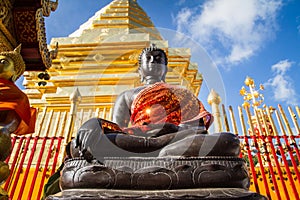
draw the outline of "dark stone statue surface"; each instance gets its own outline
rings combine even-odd
[[[65,166],[62,172],[64,175],[61,180],[62,189],[85,188],[129,189],[138,190],[182,189],[195,188],[206,188],[211,187],[215,188],[226,187],[234,187],[247,189],[249,185],[249,181],[246,167],[244,162],[241,158],[227,157],[204,157],[182,158],[163,157],[157,158],[150,157],[146,158],[138,157],[132,157],[128,158],[120,157],[115,157],[111,158],[106,158],[104,164],[94,163],[89,163],[85,160],[79,158],[66,161]]]
[[[165,52],[162,50],[157,48],[153,48],[144,49],[139,58],[139,66],[138,70],[141,78],[141,82],[145,82],[145,85],[137,88],[135,88],[125,91],[119,95],[114,105],[113,118],[113,122],[117,123],[121,127],[127,127],[130,121],[131,113],[130,115],[131,106],[134,100],[139,92],[144,89],[148,86],[154,84],[154,83],[165,82],[166,74],[168,70],[167,65],[168,61]]]
[[[113,122],[98,118],[93,118],[84,123],[78,131],[76,138],[71,141],[67,159],[61,172],[60,185],[62,192],[46,198],[49,199],[177,199],[264,199],[264,197],[248,191],[249,185],[249,179],[245,161],[239,157],[240,151],[240,143],[238,137],[230,133],[219,133],[207,134],[207,130],[213,121],[212,115],[206,111],[202,103],[189,91],[180,87],[169,85],[164,82],[167,71],[167,57],[164,51],[152,46],[144,49],[139,58],[139,72],[144,86],[125,91],[119,95],[115,103],[113,114]]]
[[[82,125],[75,139],[71,144],[71,151],[72,157],[82,156],[90,160],[93,159],[100,161],[105,157],[114,156],[158,156],[178,154],[180,149],[185,146],[190,146],[189,151],[193,154],[185,156],[200,156],[199,149],[197,149],[201,144],[197,145],[197,141],[204,140],[199,134],[206,134],[206,130],[213,121],[212,115],[206,111],[202,103],[189,91],[180,87],[174,86],[164,83],[167,70],[167,57],[164,51],[153,46],[143,50],[139,58],[139,73],[141,77],[141,81],[145,82],[144,86],[125,91],[119,95],[115,103],[113,113],[113,122],[108,121],[101,119],[91,119]],[[161,153],[158,151],[172,143],[172,147],[166,148]],[[173,152],[174,145],[180,148]],[[132,125],[128,128],[129,123]],[[217,136],[223,137],[222,134]],[[192,145],[187,144],[192,142]]]
[[[100,189],[96,190],[92,189],[73,189],[62,191],[62,192],[47,198],[47,200],[62,200],[60,199],[69,200],[99,200],[103,199],[108,200],[130,200],[128,199],[137,200],[143,200],[147,199],[154,200],[164,200],[168,199],[177,200],[187,199],[192,200],[197,200],[201,199],[210,200],[226,200],[230,199],[241,200],[268,200],[264,196],[250,191],[239,188],[199,188],[195,189],[169,190],[112,190]]]

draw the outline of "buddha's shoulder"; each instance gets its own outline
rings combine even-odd
[[[119,96],[130,96],[135,95],[147,87],[148,86],[140,86],[135,88],[134,88],[124,91],[119,94]]]

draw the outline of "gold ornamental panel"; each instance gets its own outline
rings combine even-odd
[[[14,12],[15,24],[16,24],[15,27],[17,31],[20,44],[21,43],[33,43],[37,42],[36,23],[35,17],[36,13],[37,12],[32,10],[27,11],[23,10],[18,10]]]

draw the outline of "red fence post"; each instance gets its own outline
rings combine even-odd
[[[10,182],[13,176],[13,174],[17,160],[18,160],[19,152],[20,154],[21,147],[23,143],[24,137],[21,137],[19,141],[19,144],[18,144],[14,159],[11,166],[11,171],[10,175],[6,181],[6,183],[4,187],[5,191],[6,189],[7,191],[10,184]]]
[[[47,137],[45,137],[44,136],[43,141],[40,152],[37,163],[35,171],[33,176],[32,183],[35,183],[36,181],[37,176],[41,162],[45,147],[47,139]],[[31,199],[32,195],[35,185],[36,184],[31,184],[31,185],[28,195],[28,199]]]
[[[253,159],[252,156],[250,147],[248,139],[248,136],[244,136],[244,140],[246,144],[247,154],[248,154],[250,169],[251,169],[252,177],[256,192],[259,193],[260,193],[260,191],[258,185],[257,179],[256,172]]]
[[[37,135],[34,139],[34,142],[31,152],[28,162],[22,183],[18,197],[18,199],[22,199],[23,192],[25,187],[30,169],[31,165],[33,159],[37,144],[38,138],[38,137]],[[33,184],[35,183],[30,183]]]
[[[25,162],[25,159],[28,149],[30,142],[31,137],[27,137],[26,139],[26,143],[24,148],[23,153],[19,166],[18,170],[16,174],[14,183],[12,187],[11,192],[11,193],[9,194],[14,195],[16,187],[18,183],[19,177],[22,171],[24,160]]]
[[[279,159],[276,154],[276,151],[272,142],[273,141],[271,136],[267,136],[270,143],[271,150],[274,157],[275,164],[277,168],[278,174],[281,182],[281,186],[282,185],[285,197],[286,200],[287,198],[288,200],[289,196],[284,180],[282,173],[280,163],[279,165],[278,159]]]
[[[56,152],[54,158],[53,164],[52,166],[51,175],[55,173],[56,167],[57,162],[61,146],[61,143],[63,139],[63,137],[58,137],[58,142]]]
[[[53,146],[54,141],[54,137],[52,137],[51,140],[50,147],[49,145],[48,153],[46,158],[46,162],[44,168],[41,181],[39,185],[39,189],[37,197],[37,199],[41,199],[40,198],[42,191],[42,190],[44,186],[44,182],[48,166],[50,158],[51,158],[51,150]]]

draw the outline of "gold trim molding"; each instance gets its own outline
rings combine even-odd
[[[39,50],[41,54],[42,59],[46,69],[50,68],[52,64],[52,58],[54,58],[57,53],[57,45],[55,50],[51,51],[49,51],[47,46],[46,39],[46,34],[44,16],[48,17],[49,16],[50,16],[51,11],[55,11],[57,9],[58,1],[58,0],[55,1],[57,2],[53,2],[49,0],[41,0],[42,8],[39,8],[36,12],[36,19],[37,35],[37,39],[39,43]]]
[[[12,9],[12,5],[14,2],[14,0],[1,0],[0,3],[0,51],[9,51],[13,49],[17,44],[16,45],[16,41],[12,34],[13,34],[13,24],[12,19],[13,21]]]
[[[47,17],[50,16],[51,11],[55,11],[57,8],[58,4],[58,0],[57,0],[54,2],[50,0],[41,0],[42,10],[43,15]]]

